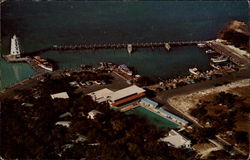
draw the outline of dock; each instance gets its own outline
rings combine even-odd
[[[241,55],[230,49],[225,45],[220,42],[212,41],[211,41],[207,43],[208,46],[215,51],[220,54],[224,56],[229,58],[230,60],[231,61],[238,65],[243,67],[244,66],[249,64],[250,60],[247,58]]]
[[[159,47],[165,48],[168,52],[170,50],[171,46],[181,46],[192,45],[196,45],[201,43],[205,43],[205,41],[185,41],[181,42],[157,42],[139,43],[131,43],[125,44],[127,43],[115,44],[92,44],[88,45],[84,44],[80,45],[53,45],[51,48],[51,50],[59,51],[76,50],[88,50],[107,49],[119,49],[126,48],[129,54],[133,52],[131,51],[134,50],[138,48],[149,48],[153,49]]]

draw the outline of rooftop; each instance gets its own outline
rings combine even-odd
[[[159,139],[162,141],[167,142],[174,146],[174,147],[179,148],[184,146],[184,147],[188,148],[192,147],[189,145],[191,145],[191,141],[187,139],[177,132],[173,130],[172,130],[169,132],[169,136]]]
[[[112,94],[110,99],[113,103],[115,101],[134,94],[139,94],[145,92],[145,90],[135,85],[133,85],[131,86],[117,91]]]
[[[68,92],[59,92],[61,93],[51,94],[51,98],[53,99],[58,98],[64,99],[68,99],[69,97],[67,93]]]
[[[89,93],[88,96],[89,94],[92,98],[94,100],[99,103],[109,100],[110,97],[114,92],[106,88],[93,92]]]

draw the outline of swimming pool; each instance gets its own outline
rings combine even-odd
[[[157,113],[154,113],[148,110],[143,107],[139,106],[141,107],[138,107],[132,110],[130,110],[124,113],[127,114],[133,114],[146,118],[148,121],[150,123],[157,126],[159,128],[176,128],[180,125],[178,124],[177,124],[156,114]]]

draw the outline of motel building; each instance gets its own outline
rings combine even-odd
[[[148,110],[152,112],[177,124],[180,126],[187,126],[188,123],[189,122],[167,111],[162,108],[158,107],[158,103],[147,98],[146,95],[145,90],[135,85],[133,85],[126,88],[116,91],[115,92],[107,88],[102,89],[94,92],[89,93],[88,95],[91,96],[93,100],[99,103],[106,102],[108,102],[111,108],[115,110],[118,110],[122,112],[125,112],[129,110],[133,109],[137,107],[143,107]]]

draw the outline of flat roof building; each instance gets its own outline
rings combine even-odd
[[[133,85],[128,87],[114,92],[106,88],[93,92],[92,92],[87,95],[90,95],[94,101],[98,102],[99,103],[106,101],[107,101],[112,105],[110,106],[115,106],[123,104],[128,102],[145,96],[145,90],[135,85]]]
[[[191,140],[190,140],[183,136],[179,133],[172,129],[173,130],[169,131],[169,136],[165,137],[160,139],[160,141],[166,142],[171,146],[175,147],[176,148],[183,148],[181,147],[187,148],[191,148]]]
[[[61,99],[68,99],[69,97],[67,93],[68,92],[59,92],[61,93],[52,94],[50,95],[52,99],[58,98]]]
[[[135,85],[133,85],[131,86],[117,91],[112,94],[110,99],[113,103],[114,102],[118,101],[124,98],[126,98],[130,96],[142,93],[146,92],[145,91],[145,90]]]
[[[94,101],[98,102],[96,103],[101,103],[109,100],[111,96],[114,92],[106,88],[93,92],[92,92],[87,95],[90,95]]]

